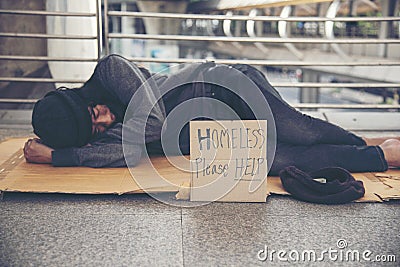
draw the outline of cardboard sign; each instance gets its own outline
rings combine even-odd
[[[233,121],[190,121],[190,150],[191,172],[191,180],[190,201],[219,201],[242,202],[265,202],[267,194],[266,180],[267,174],[267,120],[237,120]]]

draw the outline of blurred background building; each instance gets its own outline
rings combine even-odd
[[[212,0],[171,1],[130,0],[1,0],[0,8],[0,109],[7,110],[18,108],[32,109],[33,103],[47,92],[61,86],[76,87],[89,78],[98,59],[107,54],[117,53],[146,66],[153,72],[168,71],[167,67],[174,64],[211,60],[221,63],[247,63],[259,67],[289,102],[299,108],[310,110],[321,110],[332,109],[344,111],[352,110],[398,112],[400,85],[400,5],[398,0]]]

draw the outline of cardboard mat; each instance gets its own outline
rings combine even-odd
[[[34,164],[26,163],[23,154],[22,147],[27,138],[19,138],[5,141],[0,144],[0,191],[5,192],[61,193],[80,194],[113,194],[144,193],[143,189],[138,186],[127,168],[101,168],[97,169],[84,167],[55,167],[45,164]],[[381,202],[392,199],[400,199],[400,169],[393,169],[383,173],[353,173],[355,178],[363,181],[366,191],[365,196],[356,202]],[[190,177],[188,173],[175,168],[165,157],[153,157],[152,163],[162,177],[170,183],[161,185],[149,175],[149,163],[142,163],[133,169],[135,174],[147,179],[146,192],[171,192],[186,191],[181,187],[189,182]],[[282,187],[279,177],[268,177],[267,188],[269,194],[288,194]]]

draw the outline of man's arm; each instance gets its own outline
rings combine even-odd
[[[126,164],[122,146],[121,144],[96,144],[78,148],[70,148],[55,150],[52,153],[52,165],[56,167],[77,166],[84,166],[97,168],[104,167],[124,167]],[[128,154],[126,160],[130,162],[131,166],[137,165],[140,160],[142,147],[133,145],[129,150],[136,152]]]
[[[121,167],[126,166],[126,160],[129,164],[129,166],[134,166],[138,164],[140,160],[143,147],[138,139],[137,142],[129,142],[125,141],[123,148],[122,131],[123,124],[118,123],[103,133],[98,135],[89,145],[78,148],[73,148],[57,149],[52,152],[52,165],[60,167],[63,166],[75,166],[100,167]]]
[[[86,146],[77,148],[54,149],[54,150],[40,143],[40,139],[30,139],[25,145],[24,152],[27,162],[36,163],[50,163],[54,166],[59,167],[75,166],[100,167],[121,167],[126,166],[126,162],[128,162],[130,167],[138,164],[140,160],[143,147],[140,143],[125,142],[124,148],[122,144],[122,124],[120,122],[104,133],[99,135],[92,143]]]
[[[89,145],[81,148],[70,148],[54,150],[42,144],[36,140],[30,140],[25,144],[24,151],[24,155],[28,163],[44,163],[51,164],[56,167],[84,166],[97,168],[100,167],[122,167],[126,166],[122,145],[115,143]],[[127,158],[126,159],[130,164],[130,166],[134,166],[139,163],[142,149],[137,145],[130,145],[126,153]]]

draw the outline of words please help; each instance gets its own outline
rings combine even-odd
[[[215,201],[238,202],[266,202],[267,190],[267,120],[225,120],[223,121],[190,121],[190,154],[191,176],[190,201]]]

